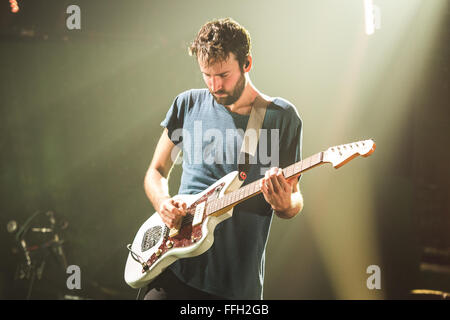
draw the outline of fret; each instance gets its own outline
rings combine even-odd
[[[306,168],[304,169],[309,169],[311,166],[311,157],[309,157],[305,160],[307,160],[306,163]]]
[[[254,194],[255,192],[256,181],[252,183],[251,182],[250,194]]]
[[[258,180],[254,182],[253,192],[252,192],[253,194],[259,191],[259,180]]]
[[[231,197],[230,194],[227,194],[226,197],[227,198],[226,203],[227,206],[230,205],[231,201]]]
[[[317,155],[318,154],[316,154],[312,156],[311,165],[312,166],[316,165],[318,160]]]
[[[293,175],[293,169],[292,165],[290,166],[288,166],[287,169],[287,177],[289,177]]]
[[[298,173],[297,163],[294,163],[293,166],[294,170],[293,168],[294,174],[296,174]]]
[[[307,161],[308,163],[308,158],[306,158],[302,160],[302,171],[304,171],[309,168],[308,167]]]
[[[313,166],[317,164],[318,163],[318,159],[317,154],[316,154],[312,156],[311,166]]]
[[[221,209],[222,208],[223,208],[227,206],[227,195],[224,195],[222,199]]]
[[[220,209],[219,202],[217,201],[215,201],[214,205],[213,209],[214,207],[214,211],[218,211]]]
[[[310,167],[314,166],[315,161],[315,157],[313,154],[311,157],[310,155],[309,167],[312,168]]]
[[[256,193],[257,192],[257,188],[259,181],[258,179],[256,182],[255,180],[252,184],[251,193],[252,195]]]
[[[285,171],[285,177],[289,177],[291,173],[290,174],[290,170],[289,166],[285,168],[286,173]]]
[[[320,163],[321,162],[320,159],[321,153],[318,153],[313,156],[314,161],[313,159],[313,163],[312,165],[314,166]]]

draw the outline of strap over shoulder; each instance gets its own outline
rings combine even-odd
[[[245,180],[250,169],[250,157],[255,157],[258,143],[260,135],[260,131],[264,120],[267,108],[271,101],[268,99],[258,95],[255,99],[250,115],[246,130],[244,134],[241,150],[238,160],[239,162],[238,166],[239,170],[239,179],[242,183]]]
[[[257,145],[259,140],[260,134],[260,130],[262,126],[264,120],[267,107],[271,101],[259,95],[255,99],[250,115],[246,130],[245,132],[241,149],[241,153],[246,153],[254,157],[256,153]]]

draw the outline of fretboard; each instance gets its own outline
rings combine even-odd
[[[255,181],[236,190],[226,194],[221,198],[212,200],[208,202],[206,214],[211,215],[225,208],[230,208],[241,202],[258,194],[261,193],[260,184],[262,179]],[[291,165],[283,169],[284,178],[288,179],[297,176],[314,167],[323,163],[323,152],[321,152],[316,154]]]

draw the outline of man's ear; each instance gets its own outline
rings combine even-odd
[[[252,58],[250,54],[248,57],[247,55],[247,60],[244,65],[244,72],[249,72],[251,70],[252,64]]]

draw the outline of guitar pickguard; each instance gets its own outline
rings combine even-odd
[[[196,206],[203,202],[217,199],[222,189],[225,185],[225,183],[221,183],[206,193],[195,202],[188,207],[186,211],[186,215],[183,219],[182,225],[177,236],[170,237],[166,233],[163,240],[156,253],[152,254],[148,260],[146,264],[150,267],[166,252],[173,248],[178,248],[189,247],[202,238],[202,227],[203,223],[192,227],[192,223]],[[205,205],[202,221],[206,219],[206,207]],[[151,229],[149,229],[146,233],[152,234]],[[150,235],[148,239],[153,239]],[[151,245],[152,241],[153,240],[149,240]]]

